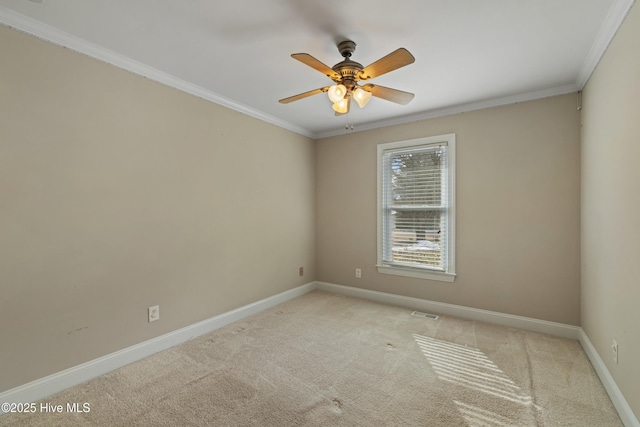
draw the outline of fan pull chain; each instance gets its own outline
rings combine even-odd
[[[349,112],[348,112],[345,114],[346,118],[346,122],[345,129],[353,131],[354,129],[354,125],[352,124],[353,123],[349,124]]]

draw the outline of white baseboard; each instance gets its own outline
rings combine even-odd
[[[404,306],[438,314],[448,315],[466,319],[492,323],[515,328],[578,340],[580,336],[580,327],[536,319],[462,306],[397,295],[364,289],[322,282],[316,282],[318,289],[388,304]]]
[[[597,351],[584,331],[581,328],[579,340],[583,348],[605,388],[621,419],[626,427],[640,427],[640,423],[634,414]]]
[[[239,308],[141,343],[82,364],[0,393],[0,402],[18,403],[34,402],[73,386],[166,349],[262,311],[316,289],[315,281],[306,284]]]
[[[640,424],[625,399],[585,332],[580,327],[450,304],[322,282],[311,282],[306,284],[161,336],[76,366],[4,392],[0,393],[0,402],[18,403],[34,402],[73,386],[194,338],[307,293],[315,289],[351,296],[388,304],[403,306],[429,312],[502,325],[566,338],[579,340],[596,371],[626,427],[640,427]]]
[[[408,307],[438,314],[449,315],[465,319],[487,322],[520,329],[552,335],[564,338],[579,340],[580,343],[595,369],[621,419],[626,427],[640,427],[640,424],[605,365],[584,331],[581,327],[546,321],[450,304],[397,295],[323,282],[316,282],[316,289],[379,302]]]

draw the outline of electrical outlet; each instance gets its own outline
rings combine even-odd
[[[151,322],[159,320],[160,316],[159,310],[159,306],[157,305],[148,308],[148,321]]]
[[[360,268],[356,268],[355,271],[355,277],[357,278],[361,278],[361,270]]]
[[[299,275],[301,278],[304,274],[304,269],[303,267],[299,267]]]
[[[612,350],[612,356],[614,361],[616,365],[618,364],[618,360],[619,352],[618,344],[615,339],[614,341],[613,339],[611,348]]]

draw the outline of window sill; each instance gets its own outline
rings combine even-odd
[[[416,278],[425,279],[448,282],[454,282],[456,275],[452,273],[431,271],[407,267],[388,265],[376,265],[378,273],[397,275]]]

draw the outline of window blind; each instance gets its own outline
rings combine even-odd
[[[387,263],[440,271],[447,271],[448,207],[447,184],[447,143],[440,143],[413,148],[393,149],[383,151],[382,166],[382,174],[383,246],[382,250],[383,262]]]

